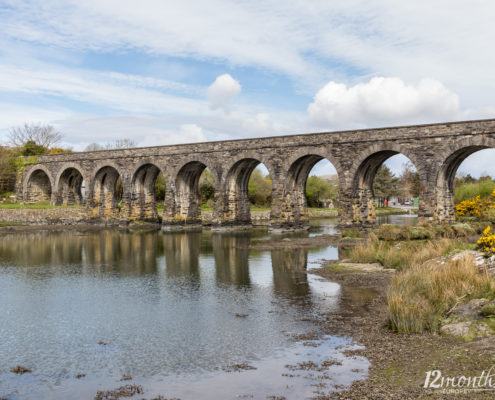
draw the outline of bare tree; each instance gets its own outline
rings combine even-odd
[[[86,147],[84,151],[95,151],[104,150],[121,149],[125,149],[132,148],[136,147],[136,143],[131,139],[127,138],[122,138],[124,139],[118,139],[113,142],[107,144],[103,146],[97,143],[92,143],[87,146]]]
[[[112,149],[125,149],[132,148],[136,147],[136,143],[131,139],[127,138],[122,138],[124,139],[120,139],[114,140],[116,141],[111,144],[107,144],[107,148]]]
[[[84,151],[88,152],[95,151],[103,150],[106,148],[96,143],[90,143],[89,146],[88,144],[84,150]]]
[[[44,125],[40,123],[26,123],[22,126],[14,127],[10,129],[8,137],[9,139],[9,144],[15,147],[20,147],[31,141],[46,148],[50,148],[61,141],[63,135],[50,125]]]

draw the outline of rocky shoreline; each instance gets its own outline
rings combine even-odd
[[[489,335],[472,338],[468,341],[447,333],[399,334],[391,331],[387,325],[387,307],[386,300],[387,290],[395,271],[368,264],[347,266],[343,263],[339,263],[339,269],[326,266],[310,272],[341,285],[340,307],[321,324],[328,334],[350,336],[359,344],[364,346],[363,350],[354,351],[355,355],[364,356],[371,362],[368,379],[361,381],[356,381],[347,389],[319,399],[437,399],[450,398],[452,393],[438,389],[424,389],[427,371],[438,370],[446,377],[477,376],[490,370],[495,363],[495,336]],[[456,392],[456,399],[492,399],[494,394],[490,391],[467,391]],[[479,301],[474,301],[458,308],[458,312],[474,320],[480,308]],[[470,316],[466,315],[466,309],[471,311]]]

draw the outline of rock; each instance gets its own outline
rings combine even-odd
[[[453,336],[461,338],[467,337],[469,333],[471,326],[473,322],[471,321],[465,321],[467,322],[462,322],[454,323],[442,326],[440,330],[441,334]]]
[[[490,328],[486,322],[482,321],[466,321],[462,322],[452,323],[442,326],[439,333],[446,335],[456,337],[463,340],[467,341],[471,341],[475,338],[480,337],[492,336],[495,332]]]
[[[480,312],[483,307],[489,302],[487,299],[473,299],[467,303],[459,306],[454,309],[451,314],[456,317],[463,319],[472,319],[470,320],[480,319]]]

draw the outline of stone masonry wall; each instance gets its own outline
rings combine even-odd
[[[421,220],[441,222],[453,221],[453,181],[457,168],[464,159],[478,150],[495,147],[495,119],[483,120],[286,136],[168,146],[75,153],[44,156],[28,162],[17,185],[19,197],[27,201],[50,197],[51,204],[69,204],[80,197],[82,181],[85,186],[85,198],[80,201],[85,204],[88,216],[96,220],[126,223],[135,220],[162,221],[164,230],[187,229],[202,224],[197,190],[199,177],[205,168],[209,168],[215,178],[215,193],[212,216],[212,226],[229,228],[251,224],[247,191],[247,182],[252,171],[260,162],[266,166],[272,178],[272,205],[270,215],[271,226],[274,230],[307,227],[309,217],[304,193],[307,178],[313,166],[324,157],[333,164],[338,173],[340,190],[340,223],[344,225],[362,225],[374,222],[376,217],[373,198],[373,179],[380,165],[388,158],[399,153],[409,157],[420,175],[420,193],[419,216]],[[160,171],[164,176],[166,187],[163,215],[158,214],[153,195],[153,182]],[[121,204],[116,200],[116,189],[118,181],[122,182],[123,192]]]
[[[34,225],[46,225],[55,224],[72,225],[87,221],[87,213],[85,209],[81,208],[54,208],[52,209],[0,209],[0,221],[4,222]]]

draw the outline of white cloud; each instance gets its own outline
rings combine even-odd
[[[422,79],[418,85],[408,85],[398,78],[391,78],[375,77],[368,82],[349,87],[342,83],[330,82],[317,92],[312,103],[308,107],[308,115],[310,123],[320,126],[341,127],[349,128],[396,124],[418,123],[456,119],[460,113],[458,96],[436,80],[430,79]]]
[[[241,87],[240,83],[236,80],[229,74],[224,74],[217,77],[215,81],[209,86],[207,92],[207,96],[213,108],[217,108],[226,107],[228,102],[234,97],[241,93]]]
[[[340,2],[313,1],[310,8],[304,0],[281,3],[277,0],[235,2],[227,0],[176,2],[164,2],[160,0],[141,0],[139,8],[132,2],[116,0],[72,0],[12,1],[0,12],[0,24],[4,37],[74,49],[110,52],[115,49],[134,49],[167,56],[224,62],[234,65],[253,66],[284,73],[296,79],[296,85],[311,93],[331,78],[338,81],[347,81],[366,75],[398,76],[409,81],[418,81],[421,77],[429,76],[439,80],[462,95],[464,103],[470,108],[483,106],[492,99],[495,82],[492,78],[495,61],[495,52],[491,51],[495,28],[491,18],[495,11],[495,5],[489,1],[462,2],[418,0],[414,2],[392,2],[388,0]],[[354,70],[350,77],[346,71],[350,69]]]
[[[168,82],[121,74],[113,74],[74,69],[59,68],[49,64],[41,64],[34,68],[24,68],[12,65],[0,64],[0,91],[28,94],[37,94],[64,97],[69,99],[107,107],[113,109],[136,113],[172,113],[176,115],[187,114],[208,107],[205,101],[193,99],[185,96],[169,94],[162,91],[164,85],[171,87],[172,83]]]

